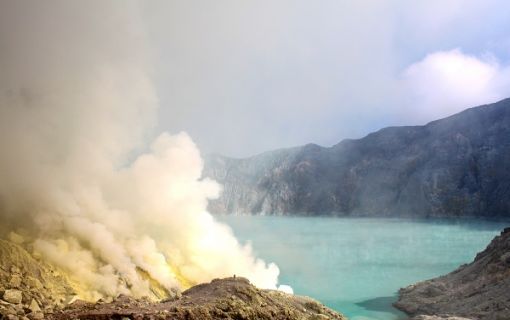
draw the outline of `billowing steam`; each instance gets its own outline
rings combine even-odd
[[[162,134],[146,149],[142,142],[151,134],[158,102],[150,80],[150,69],[147,63],[148,50],[135,3],[127,1],[5,1],[0,4],[0,161],[0,209],[1,225],[22,235],[40,257],[59,267],[80,283],[80,292],[83,298],[93,299],[125,293],[141,296],[150,294],[149,277],[169,290],[233,274],[245,276],[260,287],[275,288],[279,269],[253,257],[250,247],[239,245],[228,227],[216,222],[206,211],[207,200],[218,195],[220,188],[214,181],[200,179],[203,164],[196,146],[184,132],[176,135]]]

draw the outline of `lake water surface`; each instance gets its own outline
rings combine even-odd
[[[447,273],[455,269],[460,265],[472,261],[476,253],[484,249],[494,236],[510,223],[478,220],[419,220],[356,218],[316,218],[253,216],[218,216],[217,219],[231,226],[235,234],[242,243],[250,242],[257,256],[269,262],[275,262],[280,268],[280,283],[290,285],[296,294],[310,296],[341,312],[353,320],[394,320],[406,317],[390,306],[395,301],[398,289],[413,283]]]

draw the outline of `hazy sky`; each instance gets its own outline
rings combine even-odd
[[[49,16],[54,10],[54,18],[40,22],[41,9],[30,5],[38,2],[19,0],[25,4],[17,23],[4,21],[4,36],[14,43],[28,30],[42,30],[34,41],[27,39],[19,42],[36,45],[68,60],[83,49],[93,54],[107,43],[113,53],[124,52],[119,57],[112,56],[112,61],[143,53],[159,104],[156,133],[162,131],[177,132],[186,130],[204,153],[214,152],[241,157],[276,148],[293,146],[313,142],[329,147],[345,138],[359,138],[384,126],[420,124],[452,114],[468,107],[491,102],[510,96],[510,2],[506,0],[425,0],[421,1],[343,0],[219,0],[211,1],[175,0],[127,1],[115,0],[91,3],[83,15],[91,18],[79,22],[90,27],[93,38],[86,37],[72,16],[54,9],[59,1],[45,1]],[[104,17],[104,6],[120,14],[127,4],[135,9],[130,10],[137,32],[133,33],[124,25],[117,23],[118,16]],[[12,50],[0,49],[0,56],[12,51],[15,57],[24,51],[11,43]],[[129,35],[143,40],[130,43],[112,41],[117,33],[118,39],[124,39]],[[69,27],[60,28],[65,38],[54,32],[43,32],[61,24]],[[70,46],[66,37],[83,39],[79,46]],[[106,38],[102,33],[102,25],[107,25],[111,31]],[[15,2],[0,0],[6,10]],[[77,61],[78,66],[89,67]]]
[[[220,0],[216,1],[187,1],[152,1],[143,5],[143,15],[154,56],[154,74],[161,105],[159,121],[161,128],[172,131],[186,130],[205,152],[217,152],[233,156],[246,156],[270,149],[313,142],[328,146],[346,138],[357,138],[382,127],[393,125],[420,124],[454,113],[467,107],[495,101],[510,95],[510,1],[459,1],[455,0],[423,1],[341,1],[337,0],[301,1],[297,0],[257,1]]]

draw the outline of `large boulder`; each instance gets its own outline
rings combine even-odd
[[[10,303],[15,304],[20,304],[22,301],[22,292],[19,290],[13,289],[5,290],[5,291],[3,295],[3,300]]]

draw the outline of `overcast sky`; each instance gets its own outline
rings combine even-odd
[[[153,55],[154,76],[160,101],[159,124],[161,129],[188,132],[204,153],[216,152],[232,156],[246,156],[275,148],[293,146],[311,142],[329,146],[345,138],[357,138],[385,126],[419,124],[449,115],[471,106],[492,102],[510,95],[510,1],[473,1],[442,0],[436,1],[343,1],[335,0],[301,1],[297,0],[245,1],[232,0],[200,1],[149,1],[141,9]]]
[[[64,85],[75,85],[75,91],[84,91],[71,80],[88,70],[91,77],[96,66],[106,70],[120,61],[133,61],[128,69],[140,68],[159,105],[153,136],[165,131],[172,133],[187,131],[203,153],[218,153],[230,156],[243,157],[277,148],[313,143],[330,146],[345,138],[358,138],[386,126],[422,124],[455,113],[468,107],[493,102],[510,96],[510,2],[506,0],[348,0],[201,0],[122,0],[69,2],[64,0],[38,1],[22,0],[16,1],[0,0],[1,25],[0,72],[5,80],[4,91],[21,75],[33,72],[46,83],[56,77],[65,79]],[[39,60],[39,71],[29,70],[35,62],[29,57],[39,55],[52,60],[52,64]],[[62,88],[50,88],[47,84],[45,94],[62,95]],[[18,83],[23,92],[31,92],[30,83]],[[151,104],[143,114],[152,119]],[[99,67],[89,63],[96,55]],[[136,92],[126,92],[126,99]],[[69,100],[69,104],[83,103]]]

